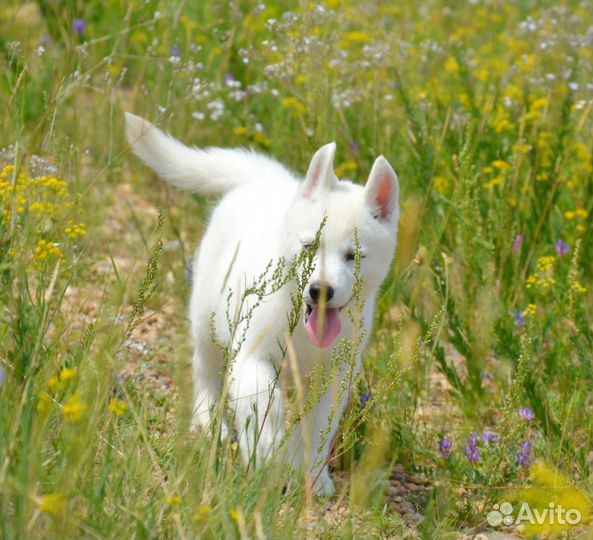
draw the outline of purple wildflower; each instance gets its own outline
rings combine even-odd
[[[452,451],[452,444],[451,440],[447,437],[445,437],[439,441],[439,451],[440,453],[443,458],[448,458]]]
[[[85,29],[86,24],[84,20],[82,19],[75,19],[73,23],[73,30],[78,36],[82,36],[83,33]]]
[[[519,409],[519,414],[520,418],[528,422],[533,420],[535,419],[535,415],[532,409],[528,407],[524,407]]]
[[[235,81],[235,79],[232,73],[226,73],[224,77],[224,80],[227,85],[232,86]]]
[[[519,254],[521,250],[523,243],[524,238],[522,234],[518,234],[515,238],[513,242],[512,248],[512,252],[515,254]]]
[[[467,446],[464,451],[467,458],[468,462],[472,463],[481,462],[481,452],[477,445],[478,439],[478,435],[475,431],[471,438],[467,442]]]
[[[483,441],[484,445],[489,446],[491,442],[493,446],[499,443],[499,437],[491,431],[488,431],[483,434],[482,439],[482,443]]]
[[[516,456],[517,461],[522,467],[529,468],[532,463],[533,463],[532,448],[531,444],[527,441],[524,441],[519,451]]]
[[[177,58],[177,59],[181,57],[181,49],[177,46],[173,46],[171,50],[171,57],[173,58]]]
[[[518,326],[524,326],[526,322],[526,319],[524,315],[522,310],[517,310],[515,314],[515,324]]]
[[[359,151],[359,146],[355,141],[351,141],[349,145],[350,151],[355,155],[357,155]]]
[[[563,257],[567,255],[570,251],[570,247],[560,239],[555,245],[555,249],[558,257],[562,258]]]
[[[2,387],[5,381],[5,372],[4,368],[0,365],[0,387]]]
[[[360,397],[360,404],[362,409],[364,409],[369,401],[372,399],[372,395],[370,391],[365,391]]]

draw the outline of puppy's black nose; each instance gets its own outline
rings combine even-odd
[[[322,292],[324,290],[325,297],[325,301],[328,302],[331,300],[334,294],[334,289],[330,286],[324,286],[317,282],[310,284],[309,289],[309,294],[314,303],[319,303]]]

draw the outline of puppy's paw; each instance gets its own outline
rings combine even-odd
[[[333,482],[331,478],[327,467],[324,467],[320,473],[317,477],[313,486],[313,491],[317,497],[332,497],[335,493],[335,487]]]

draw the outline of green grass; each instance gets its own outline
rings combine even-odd
[[[545,508],[549,502],[573,504],[583,513],[585,523],[567,533],[586,537],[593,493],[593,336],[592,305],[593,119],[592,2],[451,3],[447,2],[252,2],[12,2],[0,6],[0,441],[0,538],[329,538],[452,537],[481,530],[494,503],[525,501]],[[204,146],[250,146],[269,153],[302,174],[318,146],[337,140],[337,175],[364,182],[376,155],[384,153],[399,174],[402,196],[402,221],[397,257],[379,300],[374,331],[333,466],[340,479],[335,501],[316,501],[297,483],[285,492],[285,469],[274,465],[245,471],[235,444],[188,436],[191,344],[185,315],[189,288],[184,276],[185,259],[197,246],[213,202],[167,189],[130,153],[122,135],[125,110],[144,116],[186,142]],[[421,525],[409,530],[385,498],[386,479],[395,463],[430,480],[431,494]],[[464,452],[473,433],[496,433],[497,445],[478,444],[482,459],[471,464]],[[516,458],[527,441],[533,464],[521,465]],[[453,443],[450,457],[441,457],[438,444],[445,438]],[[524,535],[557,534],[558,528],[525,530]],[[358,397],[369,390],[374,398],[362,412]],[[524,406],[534,411],[533,421],[518,416]]]

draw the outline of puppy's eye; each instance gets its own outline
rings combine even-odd
[[[350,250],[345,254],[344,259],[347,262],[354,262],[356,259],[356,253],[354,250]],[[365,258],[365,254],[360,253],[360,258],[361,260]]]

